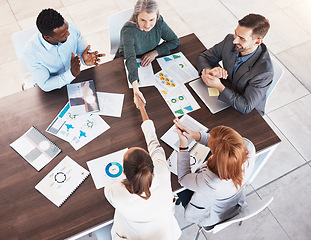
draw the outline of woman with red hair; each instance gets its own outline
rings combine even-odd
[[[180,150],[178,154],[178,177],[179,183],[187,189],[180,194],[180,200],[185,208],[185,218],[189,221],[196,223],[208,229],[213,228],[214,225],[236,215],[245,202],[245,194],[244,187],[252,172],[255,160],[255,148],[252,142],[242,136],[230,127],[220,126],[211,129],[209,133],[193,131],[175,119],[174,121],[180,141]],[[206,162],[193,173],[191,172],[190,163],[190,154],[188,151],[187,139],[193,139],[200,143],[209,147],[211,153]]]

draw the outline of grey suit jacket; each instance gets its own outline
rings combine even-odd
[[[234,49],[233,39],[234,39],[233,35],[229,33],[224,40],[213,47],[201,53],[196,60],[196,66],[200,75],[204,68],[211,68],[219,66],[219,62],[222,61],[224,69],[228,71],[228,76],[227,80],[231,82],[232,90],[226,87],[223,92],[219,96],[219,100],[225,102],[244,114],[250,113],[255,108],[263,116],[264,112],[266,100],[266,93],[272,82],[274,73],[270,57],[266,47],[263,43],[259,46],[255,54],[239,67],[232,79],[233,68],[236,58],[236,53]]]
[[[185,208],[185,217],[188,221],[196,223],[202,226],[212,226],[236,215],[245,202],[245,194],[244,187],[251,175],[254,167],[256,150],[252,142],[244,138],[245,144],[248,151],[248,162],[244,163],[243,167],[245,171],[244,173],[242,186],[240,189],[236,189],[231,179],[230,180],[220,179],[217,175],[210,171],[205,163],[194,172],[196,173],[191,173],[190,158],[190,152],[178,152],[178,163],[177,167],[179,183],[186,188],[194,191],[190,201]],[[201,132],[201,138],[200,143],[207,146],[209,134]]]

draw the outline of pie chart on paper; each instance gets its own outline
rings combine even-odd
[[[108,176],[112,178],[116,178],[120,176],[121,175],[123,170],[121,164],[117,162],[111,162],[106,165],[105,171]]]

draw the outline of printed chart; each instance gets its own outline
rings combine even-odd
[[[72,145],[75,150],[79,149],[85,145],[110,128],[110,127],[99,115],[95,114],[89,113],[82,115],[73,115],[70,106],[68,102],[65,106],[53,121],[48,127],[46,131],[68,142]]]
[[[165,70],[170,73],[170,74],[175,80],[180,82],[182,83],[186,83],[199,77],[197,71],[194,67],[189,61],[183,54],[182,52],[179,52],[174,54],[160,58],[156,58],[162,70]]]
[[[127,148],[95,159],[87,162],[88,167],[91,173],[92,178],[94,182],[96,189],[99,189],[106,186],[109,183],[115,181],[120,181],[126,178],[123,172],[123,157],[125,153],[126,153],[128,149]]]
[[[147,65],[149,66],[142,67],[141,65],[141,61],[140,59],[136,59],[138,72],[139,81],[138,86],[141,87],[154,86],[154,74],[152,66],[152,64]],[[128,71],[126,65],[126,60],[124,60],[124,62],[127,78],[128,79]],[[130,82],[128,81],[129,88],[132,88],[132,86]]]
[[[175,116],[180,116],[186,113],[187,113],[191,112],[200,108],[199,104],[196,101],[189,91],[184,85],[180,85],[180,86],[172,91],[168,92],[170,93],[164,94],[159,90],[169,107]]]
[[[183,85],[181,82],[173,78],[167,71],[163,70],[155,74],[155,85],[162,95],[165,95],[182,85]]]

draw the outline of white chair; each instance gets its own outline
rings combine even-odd
[[[252,200],[248,200],[246,206],[243,206],[239,214],[221,223],[215,225],[212,229],[208,230],[206,230],[202,227],[200,227],[197,234],[196,239],[198,239],[200,232],[203,231],[208,233],[212,232],[214,234],[220,231],[234,223],[240,222],[239,223],[239,225],[241,225],[243,220],[244,221],[256,215],[265,209],[273,201],[273,197],[269,198],[271,199],[261,200],[257,199],[256,201]]]
[[[111,240],[111,233],[112,223],[110,223],[110,224],[103,227],[99,229],[94,232],[97,239],[98,240]]]
[[[272,64],[274,71],[274,75],[273,80],[267,92],[266,91],[266,96],[267,100],[275,88],[280,79],[283,75],[284,74],[284,70],[277,60],[275,58],[271,57]]]
[[[114,14],[110,16],[109,15],[108,22],[109,26],[110,42],[110,54],[113,55],[117,52],[119,46],[120,40],[120,32],[124,24],[129,20],[133,13],[133,9],[129,9]]]
[[[20,64],[21,69],[24,75],[24,81],[25,87],[26,89],[34,86],[34,84],[32,80],[25,61],[23,52],[26,44],[30,37],[31,37],[35,34],[39,32],[38,31],[36,27],[32,27],[27,29],[17,32],[12,35],[12,39],[16,54]]]

